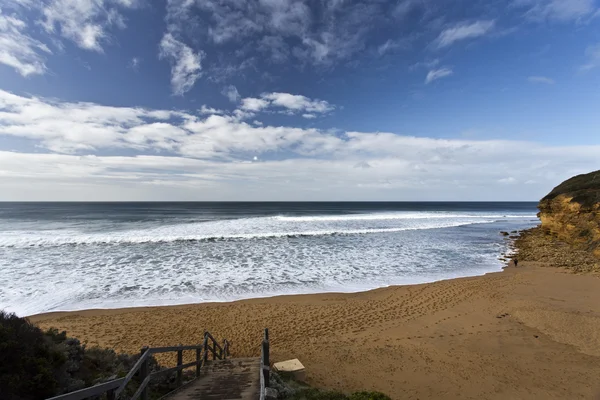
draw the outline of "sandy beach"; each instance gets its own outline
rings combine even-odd
[[[597,273],[575,274],[566,270],[521,262],[518,268],[508,267],[503,272],[420,285],[391,287],[361,293],[284,296],[234,302],[161,307],[50,313],[29,317],[42,328],[56,327],[92,346],[96,345],[132,353],[147,345],[156,346],[199,342],[205,328],[217,337],[230,339],[232,356],[257,356],[263,327],[270,327],[273,362],[297,357],[306,365],[309,384],[348,391],[365,389],[382,391],[395,399],[554,399],[597,398],[600,394],[600,277]],[[167,365],[175,360],[161,359]]]

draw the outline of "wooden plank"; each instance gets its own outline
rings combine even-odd
[[[112,390],[117,389],[126,378],[120,378],[104,383],[72,392],[47,399],[48,400],[82,400],[90,397],[97,396]]]
[[[216,349],[212,351],[214,356],[214,353],[217,348],[220,349],[221,349],[221,347],[218,343],[217,341],[209,332],[205,332],[205,337],[208,337],[213,343],[213,349]]]
[[[181,386],[183,374],[182,368],[178,369],[177,374],[176,382],[177,386]],[[180,349],[177,353],[177,366],[180,367],[183,363],[183,351],[181,350]]]
[[[207,332],[205,332],[205,334],[203,344],[204,357],[203,361],[205,365],[208,359],[208,339]]]
[[[155,376],[163,374],[168,373],[179,371],[183,369],[191,367],[196,365],[195,361],[179,366],[173,367],[166,369],[158,371],[152,373],[151,376]]]
[[[126,386],[130,381],[133,377],[137,371],[150,355],[150,351],[146,351],[138,360],[136,363],[129,372],[124,378],[124,379],[120,386],[116,389],[115,394],[115,395],[117,399]]]
[[[187,346],[175,346],[161,347],[151,348],[149,349],[152,355],[153,354],[169,352],[173,352],[181,350],[185,351],[186,350],[191,350],[202,349],[203,345],[191,345]]]
[[[147,387],[147,386],[149,383],[152,375],[148,375],[142,382],[139,387],[138,389],[131,398],[130,400],[136,400],[142,393],[142,392],[146,391]]]
[[[265,400],[266,396],[266,389],[263,371],[264,366],[262,360],[262,355],[261,357],[259,374],[260,384],[260,393],[259,400]]]
[[[139,377],[142,382],[139,389],[138,390],[140,393],[141,400],[147,400],[148,396],[147,385],[143,385],[143,381],[144,383],[147,379],[148,383],[150,377],[148,373],[148,362],[146,358],[142,364],[141,364]],[[148,350],[147,346],[146,348],[142,348],[141,351],[142,357]]]
[[[201,355],[201,351],[200,349],[196,349],[196,377],[199,377],[200,375],[201,368],[202,364]]]
[[[270,348],[269,341],[266,339],[262,343],[262,349],[261,354],[262,358],[261,362],[263,366],[263,371],[265,382],[267,388],[269,384],[270,374]],[[265,338],[269,338],[268,337],[268,331],[265,330]]]

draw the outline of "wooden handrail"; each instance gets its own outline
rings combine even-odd
[[[260,368],[260,400],[264,400],[266,397],[266,390],[269,386],[270,372],[270,352],[269,335],[268,328],[265,328],[264,332],[264,336],[261,347]]]
[[[199,345],[183,345],[151,348],[145,347],[141,349],[140,357],[124,378],[115,379],[104,383],[47,399],[48,400],[83,400],[91,397],[95,397],[107,393],[107,398],[110,400],[118,399],[134,376],[138,371],[142,382],[130,400],[140,399],[147,400],[147,388],[153,376],[165,373],[177,372],[177,379],[179,384],[181,384],[182,374],[183,369],[196,366],[196,378],[200,376],[200,370],[207,360],[209,351],[213,354],[213,359],[225,359],[229,354],[229,343],[225,338],[223,347],[220,346],[216,340],[209,332],[205,332],[203,343]],[[177,366],[163,370],[149,373],[148,368],[148,360],[151,355],[165,352],[177,352]],[[187,350],[196,350],[196,361],[185,364],[182,361],[182,352]],[[209,346],[209,338],[212,343]]]
[[[77,400],[86,398],[91,397],[98,396],[105,393],[112,392],[114,393],[114,390],[119,387],[124,378],[123,378],[113,380],[100,384],[79,390],[47,399],[48,400]]]
[[[151,354],[180,351],[190,350],[201,349],[203,345],[188,345],[186,346],[173,346],[165,347],[149,348]]]
[[[143,348],[142,350],[143,352],[140,357],[136,363],[125,377],[123,381],[120,386],[116,389],[115,394],[115,398],[118,398],[119,396],[125,388],[125,387],[131,380],[135,374],[141,367],[145,363],[147,359],[150,354],[147,348],[145,352]]]

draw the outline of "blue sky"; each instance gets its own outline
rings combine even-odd
[[[531,0],[463,1],[403,0],[390,1],[226,0],[46,0],[10,0],[3,2],[0,15],[0,195],[0,200],[536,200],[568,176],[600,168],[600,4],[594,0]]]

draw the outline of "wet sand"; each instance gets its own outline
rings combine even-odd
[[[272,362],[298,357],[306,366],[309,383],[319,387],[334,388],[347,392],[357,390],[378,390],[398,399],[600,399],[600,274],[576,274],[562,269],[542,267],[538,264],[521,262],[518,268],[510,267],[501,272],[478,277],[456,279],[420,285],[392,287],[354,294],[330,294],[287,296],[222,303],[41,314],[29,318],[43,328],[56,327],[92,346],[110,347],[123,352],[138,352],[143,345],[157,346],[198,343],[207,329],[216,337],[230,339],[232,355],[237,357],[258,356],[263,327],[270,328]],[[159,360],[168,365],[175,361],[169,356]]]

